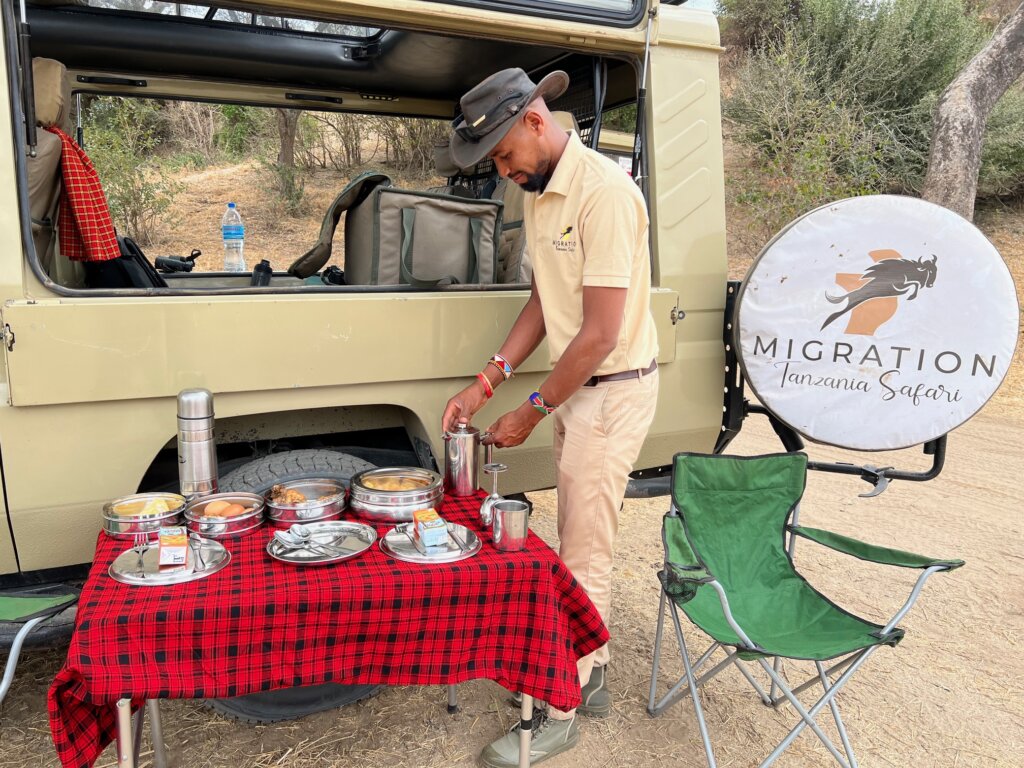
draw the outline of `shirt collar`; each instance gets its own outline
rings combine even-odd
[[[572,181],[583,157],[584,146],[578,135],[574,132],[569,132],[569,140],[560,157],[553,173],[542,195],[552,194],[567,195]]]

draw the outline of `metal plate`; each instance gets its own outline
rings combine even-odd
[[[108,570],[109,575],[115,580],[127,584],[143,586],[162,586],[190,582],[206,577],[224,568],[230,560],[231,554],[217,541],[203,538],[198,540],[198,547],[192,543],[195,539],[190,540],[187,557],[187,570],[160,573],[159,565],[159,546],[148,545],[142,554],[142,568],[139,567],[139,551],[135,547],[125,551],[112,562]]]
[[[370,526],[352,521],[329,521],[316,523],[307,523],[302,526],[309,530],[313,541],[335,548],[345,550],[344,554],[335,555],[325,554],[305,549],[289,549],[273,538],[267,543],[266,552],[273,558],[282,562],[304,565],[315,565],[335,563],[355,557],[370,548],[377,539],[376,531]]]
[[[387,555],[406,562],[433,564],[457,562],[471,557],[478,553],[483,544],[475,532],[459,524],[447,523],[449,537],[446,550],[436,554],[427,554],[417,547],[413,540],[411,524],[400,524],[387,533],[380,543],[381,550]]]

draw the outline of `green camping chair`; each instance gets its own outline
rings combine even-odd
[[[22,647],[26,639],[35,628],[72,605],[78,600],[79,592],[69,587],[58,586],[52,588],[46,587],[21,593],[0,593],[0,622],[22,625],[13,637],[0,686],[0,703],[4,700],[12,683]]]
[[[760,766],[770,765],[806,727],[810,727],[841,766],[855,767],[857,763],[834,697],[879,645],[895,646],[905,633],[895,625],[911,608],[928,576],[960,567],[964,561],[934,559],[869,544],[822,530],[797,525],[798,507],[805,485],[807,458],[802,452],[749,457],[717,456],[682,453],[673,458],[672,505],[662,524],[666,566],[659,574],[662,584],[648,710],[654,716],[685,696],[692,696],[709,766],[716,766],[697,689],[723,669],[735,665],[768,706],[789,701],[802,718]],[[812,587],[795,569],[791,554],[797,535],[868,562],[924,569],[905,604],[885,626],[849,614]],[[660,701],[655,701],[666,605],[670,607],[685,672]],[[712,639],[710,647],[692,665],[681,627],[679,610]],[[818,673],[792,689],[780,673],[780,659],[811,660]],[[845,758],[814,720],[827,705],[835,719]],[[767,674],[772,684],[767,693],[743,663],[756,662]],[[822,695],[807,709],[796,696],[810,687],[821,686]],[[727,656],[708,670],[704,667],[720,648]],[[827,660],[838,660],[826,670]]]

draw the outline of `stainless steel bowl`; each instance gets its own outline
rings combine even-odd
[[[161,527],[174,525],[180,522],[185,503],[184,496],[172,493],[140,493],[116,499],[103,506],[103,531],[112,537],[120,539],[133,539],[136,534],[146,533],[150,538],[156,538]],[[165,501],[169,509],[161,512],[145,512],[144,508],[149,501]]]
[[[418,467],[391,467],[370,469],[355,475],[351,481],[349,506],[355,512],[367,519],[390,522],[411,521],[413,511],[429,508],[439,508],[443,497],[443,479],[438,473]],[[414,482],[419,486],[409,490],[391,490],[380,487],[394,484],[403,480]]]
[[[239,537],[257,530],[263,523],[265,506],[263,497],[257,494],[239,492],[211,494],[188,502],[183,512],[188,530],[198,533],[202,536],[217,539]],[[222,501],[239,504],[250,509],[248,512],[230,517],[208,516],[203,513],[205,509],[211,502]]]
[[[330,479],[314,478],[289,481],[276,484],[287,490],[294,490],[304,495],[307,500],[299,503],[289,504],[273,501],[268,494],[266,498],[266,517],[276,527],[287,527],[294,523],[320,522],[339,519],[347,504],[347,489],[341,481]]]

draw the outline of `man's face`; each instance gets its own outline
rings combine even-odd
[[[543,132],[536,127],[531,114],[527,114],[523,119],[518,120],[516,124],[488,156],[494,161],[499,175],[508,178],[528,192],[542,192],[550,178],[551,166],[551,154],[543,139]]]

